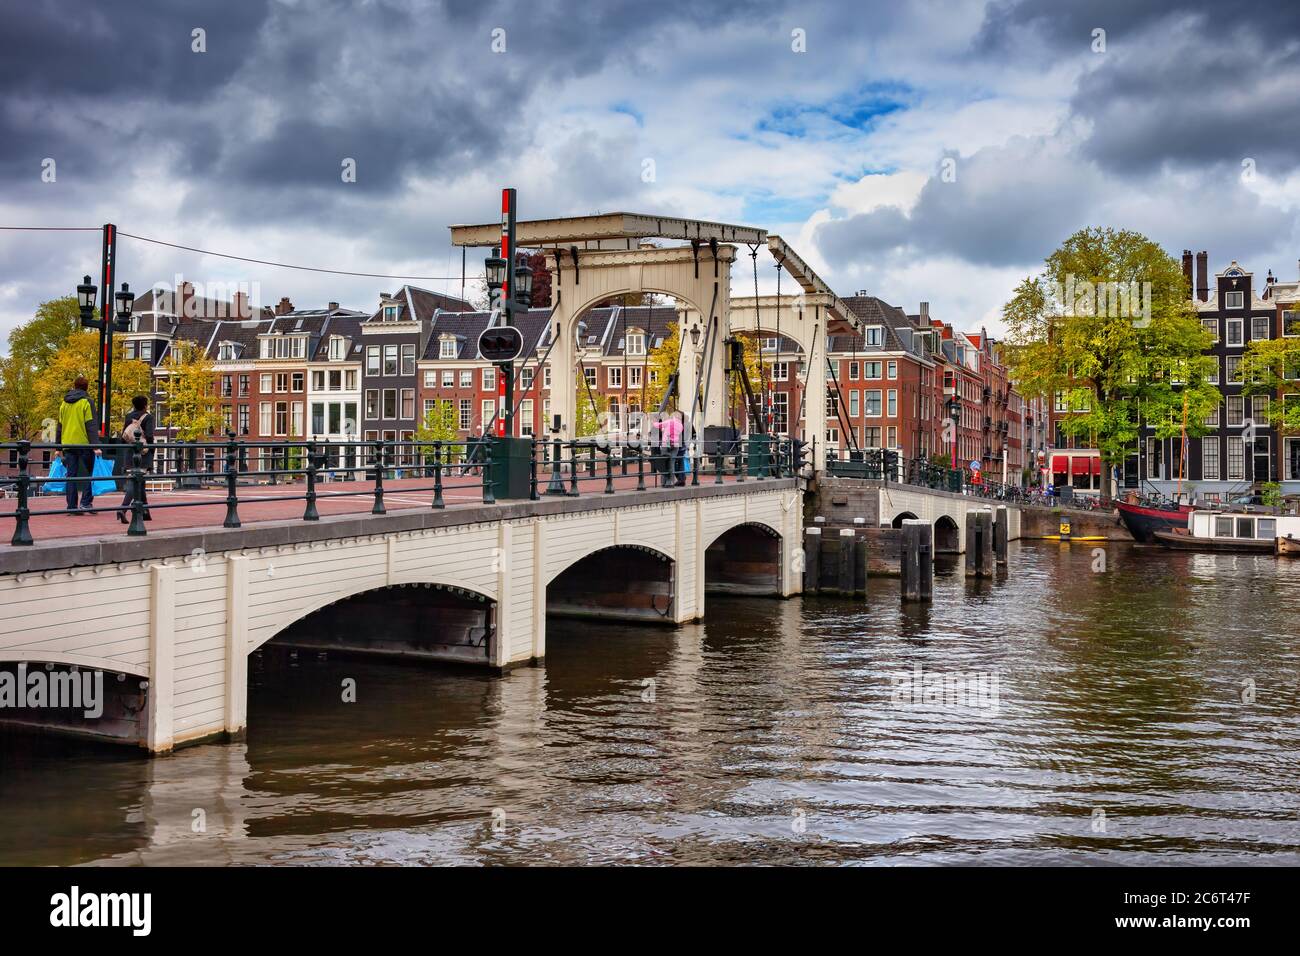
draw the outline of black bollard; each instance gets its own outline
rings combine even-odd
[[[999,505],[994,510],[993,549],[997,565],[1008,565],[1009,538],[1009,517],[1010,509],[1004,505]]]
[[[855,545],[856,537],[852,529],[841,529],[839,537],[839,560],[838,589],[841,594],[847,596],[852,596],[855,589]]]

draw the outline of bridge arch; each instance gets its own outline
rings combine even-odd
[[[891,527],[895,529],[901,529],[905,520],[915,520],[919,517],[911,511],[902,511],[892,519]]]
[[[705,548],[704,586],[707,593],[781,596],[784,553],[783,535],[768,523],[757,521],[743,521],[719,532]]]
[[[675,602],[676,564],[671,555],[652,545],[625,541],[595,549],[570,562],[546,581],[546,614],[552,615],[671,624],[675,623]]]
[[[945,514],[939,516],[934,523],[934,550],[936,554],[943,553],[950,553],[955,554],[961,552],[961,530],[957,523],[951,516]]]

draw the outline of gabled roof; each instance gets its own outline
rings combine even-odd
[[[328,326],[319,337],[309,355],[308,361],[328,361],[328,341],[336,335],[344,337],[349,342],[347,358],[357,358],[361,348],[359,343],[361,326],[366,319],[365,314],[351,310],[338,310],[330,314],[330,321]]]
[[[435,360],[441,357],[441,341],[444,335],[453,335],[457,341],[457,353],[454,359],[462,361],[479,360],[478,340],[491,318],[491,312],[475,311],[439,312],[434,322],[432,334],[422,357],[427,360]],[[523,356],[529,356],[536,352],[547,329],[551,308],[532,308],[526,313],[516,314],[512,324],[520,330],[523,340]]]
[[[469,312],[474,311],[472,304],[456,297],[434,292],[417,287],[406,285],[384,301],[395,303],[398,307],[398,321],[417,321],[432,320],[436,312]],[[382,322],[383,301],[365,322]]]

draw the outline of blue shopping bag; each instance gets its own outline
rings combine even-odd
[[[61,457],[55,459],[50,467],[48,477],[52,479],[61,478],[66,478],[67,470]],[[66,481],[48,481],[41,484],[42,490],[54,494],[61,494],[66,492]]]
[[[112,478],[113,472],[113,460],[100,456],[96,456],[92,473],[92,477],[96,479],[108,479],[91,481],[91,495],[102,495],[114,492],[117,488],[116,481]]]

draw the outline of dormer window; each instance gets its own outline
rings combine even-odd
[[[340,336],[332,336],[329,341],[328,348],[328,357],[330,361],[340,361],[344,359],[346,355],[346,340]]]
[[[259,358],[264,359],[285,359],[304,358],[306,354],[306,335],[284,335],[279,333],[261,337],[259,348]]]
[[[867,346],[872,347],[877,347],[881,345],[883,340],[883,326],[868,326],[864,328],[864,341]]]
[[[457,356],[457,344],[456,339],[452,336],[442,336],[439,342],[439,358],[444,359],[455,359]]]
[[[776,352],[778,349],[778,339],[775,337],[766,337],[762,339],[761,350],[767,352]]]
[[[398,321],[399,315],[399,306],[396,304],[387,304],[383,306],[382,317],[382,321],[387,322],[394,322]]]
[[[645,336],[643,332],[633,331],[627,335],[626,353],[630,356],[645,356]]]
[[[221,342],[218,346],[218,361],[234,361],[236,356],[235,353],[235,344],[231,342]]]

